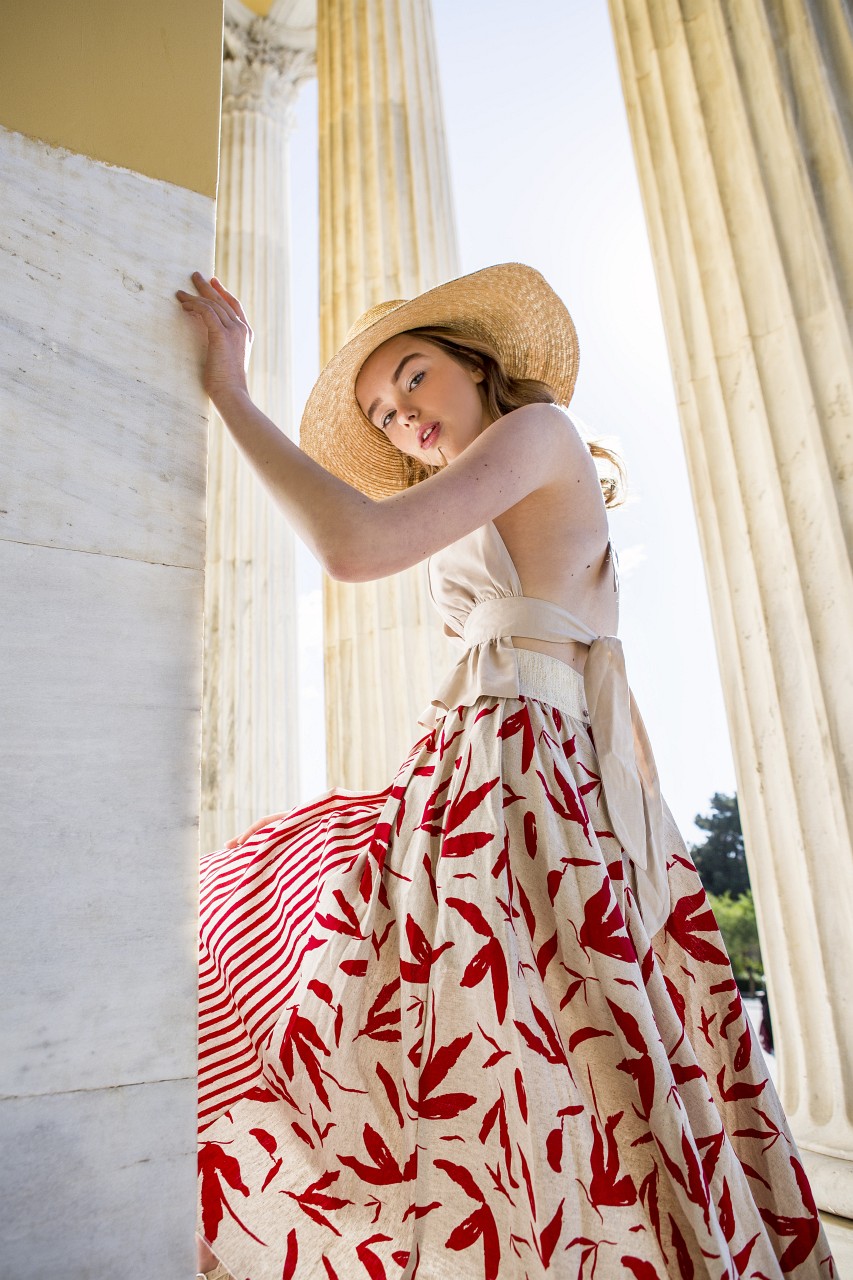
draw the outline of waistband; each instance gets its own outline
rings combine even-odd
[[[568,715],[588,722],[589,716],[586,701],[583,675],[567,663],[550,655],[515,645],[514,650],[517,662],[519,694],[553,706]]]

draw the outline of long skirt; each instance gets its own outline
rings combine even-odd
[[[830,1280],[837,1274],[796,1145],[743,1005],[716,921],[688,850],[665,805],[671,912],[663,928],[649,938],[630,886],[629,862],[611,828],[578,672],[548,658],[559,668],[560,696],[538,697],[534,678],[517,700],[486,697],[454,711],[417,742],[388,787],[376,793],[329,792],[256,833],[239,848],[206,855],[202,870],[200,996],[200,1231],[236,1280],[604,1280],[612,1277]]]

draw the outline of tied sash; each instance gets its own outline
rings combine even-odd
[[[442,685],[421,723],[430,728],[452,707],[474,704],[478,696],[519,697],[519,682],[513,636],[555,642],[574,640],[589,646],[582,676],[590,726],[599,762],[603,790],[612,830],[630,861],[634,892],[648,934],[651,938],[666,921],[670,908],[664,836],[664,819],[658,771],[644,723],[629,686],[621,641],[615,636],[597,635],[574,615],[551,602],[523,596],[506,596],[479,602],[468,615],[464,627],[465,652]]]

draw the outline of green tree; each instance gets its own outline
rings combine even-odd
[[[739,983],[747,983],[750,996],[755,994],[756,978],[763,978],[763,966],[758,935],[752,892],[748,890],[734,898],[729,892],[718,896],[709,894],[709,900],[731,961],[734,974]]]
[[[707,833],[704,844],[692,846],[691,851],[699,875],[707,892],[714,895],[728,894],[734,899],[749,891],[750,885],[736,795],[715,793],[711,800],[711,812],[708,816],[699,814],[694,819],[696,826]]]

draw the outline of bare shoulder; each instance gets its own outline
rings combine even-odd
[[[565,464],[569,455],[586,452],[586,447],[574,424],[564,409],[552,403],[531,403],[511,411],[493,423],[483,435],[481,448],[488,447],[497,454],[514,455],[531,463],[531,446],[535,446],[535,454],[541,462],[547,459]]]
[[[506,424],[506,428],[525,436],[535,435],[544,443],[550,441],[556,448],[581,455],[588,452],[588,448],[581,434],[566,409],[553,403],[532,403],[512,411],[494,425]]]

